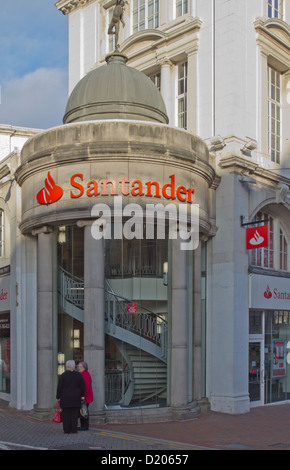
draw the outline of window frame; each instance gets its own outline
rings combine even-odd
[[[159,19],[160,9],[159,0],[133,0],[132,5],[132,34],[148,29],[155,29],[159,27]],[[153,13],[149,15],[150,9],[153,6]],[[141,14],[144,7],[144,19]],[[154,22],[154,27],[149,23]],[[137,21],[135,20],[137,15]]]
[[[268,152],[270,156],[272,162],[280,164],[281,153],[282,149],[282,131],[283,127],[282,102],[282,77],[281,73],[274,68],[268,64],[267,68],[268,86]]]
[[[187,111],[187,102],[188,86],[187,88],[188,80],[188,62],[187,60],[177,65],[176,70],[177,68],[176,87],[177,87],[176,94],[176,123],[177,127],[183,129],[187,130],[187,120],[188,116]],[[183,73],[181,76],[181,71]]]
[[[188,0],[175,0],[175,18],[181,17],[189,12],[189,4]],[[180,9],[180,13],[178,13],[178,9]]]
[[[287,236],[279,219],[273,217],[269,214],[262,211],[259,211],[253,219],[253,222],[257,222],[257,227],[259,221],[269,219],[268,226],[269,224],[269,247],[252,249],[249,253],[249,265],[258,268],[288,272],[290,271],[289,260],[289,245]]]
[[[267,0],[267,14],[268,18],[274,18],[278,19],[283,20],[284,14],[284,9],[283,0]]]

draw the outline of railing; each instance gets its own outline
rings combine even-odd
[[[84,307],[84,281],[81,279],[73,276],[62,268],[59,267],[58,272],[58,285],[59,291],[61,295],[61,303],[63,306],[63,300],[64,300],[81,309],[85,308]]]
[[[167,322],[164,318],[148,309],[134,302],[138,306],[138,311],[134,314],[127,312],[127,305],[132,302],[132,301],[114,292],[111,287],[108,281],[106,281],[105,294],[105,319],[110,322],[111,325],[115,325],[147,340],[158,346],[161,350],[161,357],[166,360],[167,356],[167,343],[168,329]]]
[[[127,305],[133,301],[115,293],[107,280],[104,291],[105,299],[105,310],[106,332],[119,339],[116,329],[120,332],[123,339],[127,343],[145,350],[154,355],[164,362],[167,363],[167,343],[168,329],[166,320],[162,317],[143,306],[136,304],[138,308],[137,312],[134,314],[127,312]],[[58,287],[61,305],[67,313],[83,321],[84,297],[84,281],[59,268],[58,273]],[[121,403],[126,393],[132,382],[131,373],[127,365],[125,369],[105,371],[106,404]],[[139,338],[146,340],[140,343]],[[77,315],[76,310],[81,313]]]
[[[128,366],[123,370],[105,370],[105,389],[106,405],[121,403],[125,394],[125,393],[129,386],[131,382],[131,376]]]

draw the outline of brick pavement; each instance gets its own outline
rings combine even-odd
[[[71,449],[82,450],[120,450],[124,451],[137,450],[183,450],[204,449],[227,450],[290,450],[290,404],[275,405],[252,409],[250,413],[235,416],[212,412],[200,415],[197,419],[179,422],[144,424],[112,424],[91,426],[90,431],[86,432],[81,432],[76,435],[68,436],[62,434],[62,426],[48,421],[39,421],[32,419],[29,412],[16,410],[9,408],[7,402],[0,400],[0,450],[6,448],[20,450],[34,448],[67,450]]]

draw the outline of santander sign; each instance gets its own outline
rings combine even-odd
[[[53,203],[57,201],[62,197],[63,193],[63,189],[59,186],[57,186],[51,175],[49,171],[45,180],[45,187],[43,188],[38,192],[36,197],[38,202],[41,204],[46,205]]]
[[[275,300],[290,300],[290,291],[280,291],[276,288],[273,289],[273,293],[269,287],[268,285],[267,288],[265,292],[264,293],[264,297],[268,300],[272,299]]]
[[[156,181],[147,181],[145,183],[138,179],[131,180],[124,177],[118,181],[112,179],[99,181],[95,180],[91,180],[86,183],[82,173],[78,173],[71,176],[70,181],[71,189],[69,193],[70,198],[75,199],[82,197],[83,195],[87,197],[108,196],[116,196],[121,195],[138,197],[142,196],[147,197],[164,198],[170,200],[178,200],[185,203],[193,204],[193,196],[196,190],[183,186],[177,186],[175,180],[175,175],[169,175],[169,182],[163,185]],[[44,182],[44,186],[37,194],[36,198],[39,204],[44,205],[48,205],[57,202],[63,195],[63,189],[57,185],[49,172]]]

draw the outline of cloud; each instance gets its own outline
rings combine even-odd
[[[54,4],[54,0],[1,0],[0,25],[0,55],[1,81],[23,76],[28,73],[41,67],[49,68],[66,67],[68,60],[68,46],[67,42],[68,34],[68,17],[59,12]]]
[[[45,129],[62,124],[62,118],[65,112],[65,108],[68,97],[67,73],[66,69],[56,68],[40,68],[20,78],[12,79],[1,85],[0,124],[10,124],[10,125]]]

